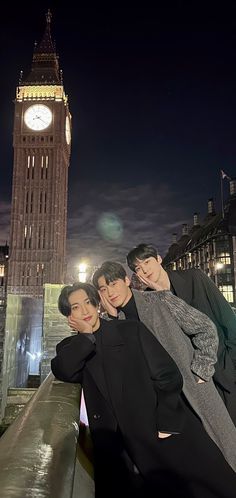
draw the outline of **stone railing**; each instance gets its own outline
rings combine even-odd
[[[50,373],[16,419],[0,439],[0,496],[6,498],[71,498],[73,494],[74,478],[76,463],[77,441],[79,429],[79,410],[81,389],[80,385],[60,382]],[[78,498],[83,498],[83,493],[77,493]]]

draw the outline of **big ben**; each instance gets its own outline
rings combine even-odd
[[[67,217],[68,170],[70,157],[71,139],[71,117],[62,79],[62,73],[59,68],[58,58],[51,36],[51,15],[50,10],[46,16],[46,26],[44,34],[40,43],[34,47],[31,70],[26,77],[22,76],[16,91],[13,138],[14,157],[13,172],[9,270],[8,281],[8,292],[12,293],[37,297],[42,296],[44,283],[64,283]]]

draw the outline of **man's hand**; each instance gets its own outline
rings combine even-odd
[[[154,290],[159,291],[164,289],[162,288],[158,285],[159,284],[152,281],[147,278],[140,275],[136,274],[140,281],[143,283],[148,287]]]
[[[84,320],[80,320],[78,319],[72,318],[71,314],[68,318],[68,324],[72,330],[75,330],[81,333],[93,333],[91,324]]]
[[[101,302],[102,306],[107,313],[112,316],[117,317],[118,313],[116,308],[111,304],[109,302],[105,296],[103,296],[103,294],[99,292],[100,298],[101,298]]]
[[[158,430],[158,438],[162,439],[167,438],[171,436],[173,435],[169,433],[167,433],[159,432]]]

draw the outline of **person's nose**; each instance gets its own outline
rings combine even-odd
[[[86,304],[83,304],[81,308],[82,314],[84,316],[88,315],[88,310]]]
[[[147,268],[143,265],[141,265],[141,269],[144,274],[148,273],[147,272]]]
[[[107,289],[108,293],[108,297],[111,297],[113,295],[113,291],[112,287],[108,287]]]

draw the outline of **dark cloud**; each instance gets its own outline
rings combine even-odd
[[[154,186],[148,183],[136,186],[128,186],[123,183],[114,185],[104,182],[94,184],[87,182],[77,183],[73,188],[69,198],[68,237],[68,253],[70,257],[68,264],[69,275],[76,271],[76,266],[81,259],[87,259],[91,265],[97,265],[106,259],[114,259],[124,263],[127,252],[135,245],[141,242],[154,243],[163,255],[171,242],[171,235],[180,225],[186,221],[184,209],[178,199],[178,193],[171,190],[167,183]],[[113,215],[118,232],[120,236],[116,239],[109,239],[109,231],[110,226],[109,222],[107,238],[99,229],[98,222],[106,216]],[[173,213],[175,222],[173,224]]]
[[[235,139],[236,79],[235,52],[236,48],[235,25],[235,3],[229,2],[225,8],[214,6],[214,17],[207,1],[201,6],[188,2],[171,2],[157,3],[153,8],[111,5],[109,9],[80,5],[78,17],[60,1],[52,3],[52,33],[55,38],[73,119],[72,155],[69,171],[69,195],[67,260],[70,269],[81,257],[89,257],[94,264],[108,258],[124,260],[126,252],[140,241],[154,242],[163,256],[171,241],[173,232],[180,234],[181,223],[191,223],[194,210],[206,214],[207,198],[214,197],[220,210],[220,169],[224,167],[230,176],[235,176],[236,143]],[[10,11],[2,18],[1,33],[2,45],[5,49],[2,54],[2,66],[7,76],[0,81],[3,98],[0,121],[1,157],[0,214],[0,244],[9,238],[10,201],[13,157],[12,138],[15,90],[21,68],[26,73],[31,62],[34,40],[40,40],[44,31],[47,3],[41,2],[38,8],[31,2],[28,8],[13,16],[10,3],[4,7]]]

